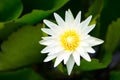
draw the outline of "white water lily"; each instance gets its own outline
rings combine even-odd
[[[56,19],[57,24],[54,23],[48,20],[44,20],[43,22],[50,28],[42,28],[42,31],[48,34],[50,36],[45,37],[41,37],[44,39],[39,42],[39,43],[47,46],[40,52],[43,53],[48,53],[48,55],[45,59],[44,62],[47,62],[53,60],[55,57],[56,59],[54,65],[55,68],[57,66],[63,61],[66,66],[67,66],[68,74],[69,75],[70,75],[72,70],[75,63],[79,66],[80,66],[80,59],[81,57],[90,62],[91,60],[91,59],[88,53],[95,53],[95,50],[91,47],[94,46],[98,45],[104,42],[103,41],[103,40],[93,37],[88,34],[95,26],[95,24],[89,26],[90,21],[92,17],[93,16],[90,16],[85,20],[81,22],[81,11],[78,13],[75,19],[74,18],[70,10],[67,10],[65,14],[65,21],[56,13],[54,13],[55,21]]]

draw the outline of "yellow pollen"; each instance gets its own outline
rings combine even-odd
[[[61,43],[65,50],[69,51],[73,51],[79,46],[80,40],[80,35],[74,30],[68,30],[64,32],[60,37],[60,39]]]

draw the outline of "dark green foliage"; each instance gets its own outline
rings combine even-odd
[[[0,21],[4,21],[13,20],[19,17],[22,12],[23,8],[23,6],[21,2],[21,0],[0,0]]]

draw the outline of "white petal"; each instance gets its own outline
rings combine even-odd
[[[54,54],[56,55],[49,55],[45,58],[44,62],[46,62],[50,61],[55,58],[56,58],[58,54]]]
[[[69,22],[70,23],[74,21],[74,18],[71,11],[70,10],[69,8],[67,12],[66,10],[65,18],[65,22]]]
[[[81,47],[79,47],[75,50],[79,53],[84,53],[84,49]]]
[[[81,27],[85,28],[83,27],[88,26],[91,20],[92,16],[89,16],[85,21],[81,22],[82,26]]]
[[[94,45],[98,45],[103,43],[104,41],[100,39],[93,37],[95,40]]]
[[[81,19],[81,11],[79,11],[75,19],[75,24],[76,24],[80,23]]]
[[[73,57],[77,65],[80,66],[80,54],[78,52],[74,52],[73,55]]]
[[[63,29],[54,23],[50,21],[46,20],[44,20],[44,22],[53,32],[54,30],[54,35],[56,35],[59,34],[57,35],[61,34],[61,30]]]
[[[61,46],[55,45],[50,45],[52,46],[48,46],[44,48],[41,52],[41,53],[45,53],[52,52],[56,53],[62,50],[64,48],[59,47]]]
[[[90,62],[91,60],[91,59],[87,52],[82,53],[80,52],[81,57],[82,57],[86,60]]]
[[[52,39],[53,41],[53,37],[47,37],[49,36],[45,37],[42,37],[42,39],[47,40],[51,40]]]
[[[48,40],[46,41],[47,40],[42,40],[38,42],[43,45],[49,45],[53,43],[54,42],[52,42]]]
[[[60,63],[60,61],[61,63],[64,58],[63,54],[65,53],[60,53],[62,54],[58,56],[55,61],[54,66],[55,67],[59,65]]]
[[[80,46],[89,46],[89,44],[84,41],[81,41],[80,44]]]
[[[40,44],[45,45],[50,45],[54,43],[55,43],[55,41],[53,37],[42,37],[43,40],[39,41]]]
[[[79,52],[80,56],[84,58],[86,60],[90,62],[91,60],[91,59],[87,52],[85,52],[84,48],[80,47],[75,51]]]
[[[100,39],[90,36],[86,41],[92,46],[95,46],[103,43],[104,41]]]
[[[64,64],[66,64],[71,54],[71,52],[67,52],[63,53],[66,54],[62,57],[64,57]]]
[[[73,67],[75,63],[73,57],[74,56],[70,56],[70,57],[67,63],[66,63],[68,74],[69,76],[71,74]]]
[[[84,27],[83,32],[87,34],[94,29],[95,25],[94,23],[93,25]]]
[[[54,35],[54,33],[51,29],[43,28],[41,30],[46,33],[50,35]]]
[[[64,26],[64,22],[65,23],[63,19],[56,13],[54,13],[54,16],[59,26],[62,26],[60,27]]]
[[[60,48],[58,47],[58,48],[54,48],[56,50],[50,51],[48,55],[53,55],[56,54],[60,52],[62,53],[63,50],[63,48]],[[59,49],[58,48],[59,48]]]
[[[95,53],[95,50],[91,47],[85,47],[85,50],[90,53]]]
[[[50,49],[50,47],[45,47],[42,51],[41,49],[41,53],[48,53]]]
[[[49,28],[54,29],[58,26],[54,23],[48,20],[43,20],[43,21]]]

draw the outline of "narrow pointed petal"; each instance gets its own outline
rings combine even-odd
[[[60,27],[64,26],[65,23],[63,19],[56,13],[54,13],[54,16],[59,26],[62,26]]]
[[[89,55],[85,50],[83,47],[79,47],[76,51],[80,54],[80,56],[84,58],[86,60],[90,62],[91,60],[91,59]]]
[[[95,46],[103,43],[104,41],[100,39],[90,36],[86,41],[87,42],[92,46]]]
[[[94,29],[95,25],[94,23],[93,25],[85,27],[83,30],[86,34],[87,34]]]
[[[69,8],[67,12],[66,10],[65,21],[65,22],[70,23],[74,21],[74,18],[71,11],[70,10]]]
[[[51,49],[49,47],[45,47],[42,51],[41,49],[41,53],[48,53],[49,51],[47,50]]]
[[[62,61],[64,58],[62,57],[64,57],[62,53],[60,53],[62,54],[58,56],[55,61],[54,67],[58,66]]]
[[[52,55],[60,53],[60,52],[63,53],[63,48],[61,48],[57,47],[59,48],[54,48],[56,50],[50,51],[48,55]],[[59,49],[59,50],[57,49],[60,48]]]
[[[90,53],[95,53],[95,50],[91,47],[85,47],[85,50]]]
[[[49,45],[54,43],[56,41],[52,40],[43,40],[39,41],[40,44],[45,45]]]
[[[43,20],[43,21],[49,28],[54,29],[58,26],[54,23],[48,20]]]
[[[77,52],[75,52],[72,54],[75,61],[78,66],[80,66],[80,54]]]
[[[75,24],[77,24],[81,22],[81,12],[80,10],[75,19]]]
[[[55,45],[50,45],[52,46],[48,46],[44,48],[41,52],[41,53],[45,53],[52,52],[56,53],[62,50],[63,49],[59,46]]]
[[[70,57],[67,63],[66,63],[68,74],[69,76],[71,74],[73,67],[75,63],[73,57],[74,56],[70,56]]]
[[[54,33],[51,29],[43,28],[41,30],[46,33],[50,35],[54,35]]]
[[[91,59],[87,52],[81,53],[83,52],[80,53],[81,57],[82,57],[86,60],[90,62],[91,60]]]
[[[51,61],[52,59],[56,58],[58,54],[54,54],[56,55],[47,56],[44,61],[45,62]]]
[[[47,37],[49,36],[45,37],[42,37],[42,39],[47,40],[51,40],[52,39],[53,41],[53,37]]]
[[[66,64],[69,59],[69,58],[71,54],[71,52],[66,52],[68,53],[63,53],[65,54],[64,57],[64,64]]]
[[[53,37],[42,37],[43,40],[39,41],[40,44],[45,45],[49,45],[55,43],[55,41]]]
[[[93,37],[95,41],[94,44],[94,45],[98,45],[103,43],[104,41],[100,39]]]
[[[83,28],[86,26],[88,26],[92,18],[92,16],[89,16],[86,20],[81,23]]]

